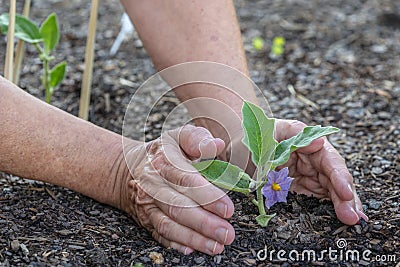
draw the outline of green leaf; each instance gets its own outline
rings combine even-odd
[[[330,126],[326,127],[316,126],[307,126],[299,133],[295,136],[281,142],[279,144],[276,148],[274,159],[271,169],[273,169],[277,166],[283,165],[289,160],[290,154],[299,148],[308,146],[313,141],[323,136],[338,132],[340,129]]]
[[[264,167],[264,165],[272,159],[274,151],[278,143],[274,138],[274,129],[275,119],[271,119],[267,117],[262,109],[255,105],[251,103],[245,101],[242,108],[242,113],[243,117],[242,126],[244,130],[245,135],[242,141],[251,152],[252,154],[252,160],[259,169]],[[267,172],[269,168],[265,168]]]
[[[61,83],[65,76],[66,70],[66,62],[64,61],[55,66],[50,72],[50,78],[49,83],[51,92],[53,92],[55,87],[56,87]]]
[[[208,160],[193,164],[193,165],[207,180],[216,185],[222,188],[246,194],[250,192],[249,187],[251,181],[253,181],[248,174],[238,167],[227,162],[222,161],[218,160]]]
[[[45,53],[48,55],[55,48],[59,41],[60,36],[59,31],[58,23],[57,21],[57,17],[55,13],[51,13],[42,24],[40,28],[40,32],[43,38],[44,42]]]
[[[28,43],[34,43],[32,44],[38,43],[43,41],[42,37],[40,33],[39,29],[32,21],[25,17],[17,14],[16,16],[15,23],[15,29],[14,36]],[[0,31],[7,34],[9,22],[9,13],[0,15]]]
[[[267,226],[269,222],[276,214],[276,213],[268,215],[266,214],[258,215],[256,218],[256,220],[260,226],[265,227]]]

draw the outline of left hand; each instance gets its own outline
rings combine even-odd
[[[361,217],[368,221],[368,217],[363,212],[361,202],[355,190],[352,177],[347,168],[344,160],[333,146],[328,142],[327,138],[319,138],[306,147],[299,149],[291,154],[289,161],[283,166],[279,168],[289,167],[289,175],[294,178],[291,189],[296,192],[321,198],[326,198],[332,200],[338,218],[344,223],[349,225],[353,225],[359,222]],[[280,120],[276,119],[276,126],[275,137],[279,142],[295,135],[303,129],[306,125],[300,121],[290,120]]]

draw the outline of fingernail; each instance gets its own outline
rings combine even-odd
[[[359,215],[353,207],[350,207],[351,212],[353,212],[357,217],[357,223],[359,221],[360,217]]]
[[[227,214],[227,205],[223,203],[218,203],[216,206],[217,211],[220,215],[221,216],[224,218],[226,218]]]
[[[228,230],[225,228],[218,228],[216,231],[216,235],[219,241],[223,244],[225,244],[228,236]]]
[[[347,185],[349,191],[353,194],[354,194],[353,190],[350,184]]]
[[[188,255],[193,252],[193,250],[187,247],[185,247],[184,254],[184,255]]]
[[[216,241],[210,239],[206,242],[206,246],[207,250],[208,250],[213,254],[214,254],[216,249],[217,243]]]

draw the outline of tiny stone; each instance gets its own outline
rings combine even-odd
[[[369,243],[373,245],[376,245],[380,243],[382,241],[377,239],[372,239]]]
[[[281,232],[279,233],[278,233],[277,237],[278,235],[278,237],[286,240],[290,238],[291,234],[288,232]]]
[[[364,260],[360,260],[359,263],[360,265],[365,266],[369,266],[370,264],[370,262]]]
[[[368,207],[375,210],[379,210],[380,206],[381,206],[381,202],[374,199],[370,199],[368,205],[370,206]]]
[[[100,214],[100,211],[98,210],[92,210],[94,211],[90,211],[89,214],[92,215],[96,215]]]
[[[379,174],[383,173],[383,172],[382,168],[378,167],[374,167],[373,166],[372,171],[374,174]]]
[[[113,239],[119,239],[119,236],[116,234],[114,234],[110,237]]]
[[[372,52],[380,54],[385,53],[387,50],[387,46],[385,45],[380,45],[376,44],[372,46],[370,47],[372,48],[370,48]]]
[[[357,234],[361,234],[362,232],[361,226],[359,225],[355,225],[354,227]]]
[[[195,264],[199,264],[198,265],[205,263],[203,262],[205,261],[203,257],[198,257],[193,260],[197,263]]]
[[[20,244],[20,247],[22,251],[25,256],[29,255],[29,251],[25,244]]]
[[[360,224],[362,228],[364,228],[368,226],[368,225],[364,218],[360,218]]]
[[[379,160],[375,160],[372,164],[373,167],[380,167],[381,165],[381,161]]]
[[[220,264],[222,257],[221,255],[218,255],[214,257],[214,262],[218,264]]]
[[[12,241],[11,242],[11,248],[13,251],[17,251],[19,249],[20,245],[19,241],[18,240],[14,240]]]
[[[248,265],[252,266],[256,265],[256,260],[254,259],[246,259],[244,260]]]
[[[170,261],[175,264],[179,264],[180,263],[180,259],[175,257]]]
[[[377,225],[373,225],[373,228],[376,230],[380,230],[384,227],[383,226],[379,224]]]

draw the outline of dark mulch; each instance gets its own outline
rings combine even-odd
[[[236,230],[236,240],[220,255],[212,257],[195,252],[188,257],[162,247],[122,212],[100,204],[84,196],[59,187],[21,179],[5,174],[0,174],[0,266],[77,266],[81,265],[102,266],[131,266],[137,263],[153,265],[149,252],[158,252],[163,255],[164,265],[251,266],[257,265],[294,266],[382,266],[395,266],[400,260],[400,169],[399,165],[400,115],[399,107],[400,85],[400,2],[392,0],[372,1],[302,1],[252,1],[238,0],[236,2],[252,77],[267,96],[276,117],[301,120],[311,124],[335,125],[343,131],[329,138],[347,161],[370,221],[356,226],[345,226],[337,220],[331,203],[298,195],[289,195],[288,204],[280,204],[272,207],[278,214],[266,230],[254,224],[255,207],[240,195],[231,194],[237,211],[231,221]],[[109,57],[108,51],[119,30],[119,20],[122,9],[117,2],[101,1],[96,49],[96,59],[90,120],[96,124],[116,132],[121,132],[123,114],[131,96],[144,80],[155,72],[137,36],[123,44],[116,57]],[[78,99],[82,73],[89,3],[80,1],[36,0],[32,11],[36,21],[40,21],[53,10],[59,15],[62,26],[62,38],[56,60],[67,60],[69,65],[67,79],[55,94],[53,104],[75,115],[78,111]],[[293,261],[283,262],[258,259],[256,253],[266,247],[269,251],[314,249],[317,253],[330,248],[337,249],[338,238],[344,238],[348,245],[344,248],[360,251],[371,250],[371,260],[378,255],[397,257],[394,262],[369,262],[365,260],[353,262],[342,259],[331,260],[327,257],[313,262]],[[39,85],[39,68],[34,49],[29,46],[20,86],[41,99],[44,94]],[[287,41],[284,57],[271,59],[268,52],[273,36],[283,35]],[[256,52],[251,48],[251,38],[259,35],[266,39],[266,51]],[[159,124],[156,120],[148,132],[154,137],[159,133]],[[0,38],[0,57],[4,58],[5,39]],[[0,7],[1,14],[9,8],[6,3]],[[298,96],[289,92],[292,85]]]

